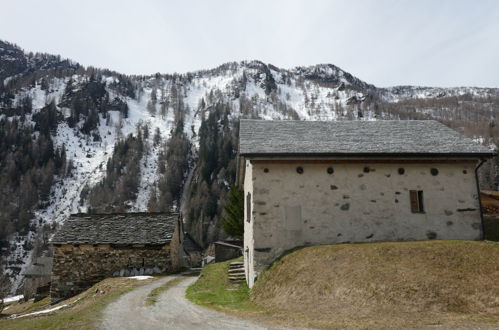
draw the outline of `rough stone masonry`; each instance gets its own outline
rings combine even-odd
[[[180,264],[182,237],[182,224],[178,213],[165,214],[161,213],[130,213],[128,214],[82,214],[72,215],[55,235],[51,242],[54,250],[53,268],[51,288],[51,299],[56,300],[70,297],[83,291],[105,278],[113,276],[126,276],[158,274],[177,270]]]

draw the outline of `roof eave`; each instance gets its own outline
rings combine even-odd
[[[148,242],[100,242],[78,241],[50,241],[49,244],[54,245],[111,245],[118,246],[118,245],[122,246],[137,245],[156,246],[160,246],[168,244],[172,243],[171,242],[171,240],[166,240],[168,241],[152,243]]]
[[[490,158],[495,156],[496,152],[490,151],[492,152],[462,153],[241,153],[240,156],[251,159],[252,158],[296,158],[300,157],[305,158],[468,158],[468,159],[472,158],[476,159],[483,158]]]

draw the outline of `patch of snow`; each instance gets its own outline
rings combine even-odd
[[[66,303],[65,305],[63,305],[52,308],[39,311],[21,315],[15,314],[14,314],[8,318],[10,319],[14,319],[31,316],[49,313],[53,312],[68,306]]]
[[[24,295],[15,295],[17,296],[8,297],[3,299],[3,302],[6,303],[11,303],[16,302],[23,299],[24,297]]]
[[[153,278],[153,276],[149,276],[141,275],[142,276],[138,276],[126,277],[130,279],[141,280],[146,280],[152,278]]]

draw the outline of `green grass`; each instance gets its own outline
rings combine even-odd
[[[262,309],[250,301],[250,291],[246,283],[231,283],[228,278],[228,269],[230,263],[239,259],[224,262],[212,264],[205,267],[202,271],[199,279],[194,283],[188,287],[186,295],[187,298],[197,304],[220,310],[247,311],[262,311]]]
[[[67,307],[50,314],[14,319],[0,319],[0,329],[4,330],[45,329],[97,329],[100,318],[105,307],[120,296],[139,286],[149,282],[147,281],[139,281],[132,279],[113,278],[107,279],[95,285],[85,292],[79,295],[81,299]],[[31,311],[35,308],[31,306],[27,310]],[[52,306],[43,308],[51,308]]]
[[[174,286],[185,280],[185,277],[178,277],[167,282],[163,285],[152,290],[151,291],[148,295],[146,299],[145,304],[146,306],[150,306],[156,304],[158,300],[159,295]]]

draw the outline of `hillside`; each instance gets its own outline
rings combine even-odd
[[[425,242],[348,244],[310,247],[296,250],[283,257],[261,276],[251,293],[252,303],[271,311],[276,311],[274,316],[286,324],[324,328],[416,328],[432,326],[443,328],[495,328],[499,323],[499,244],[491,242],[445,241]]]
[[[436,119],[486,145],[494,145],[499,137],[499,127],[496,123],[499,113],[499,89],[466,87],[456,88],[434,88],[405,86],[380,89],[331,64],[285,69],[258,61],[230,62],[213,69],[180,74],[159,74],[148,76],[129,76],[104,69],[86,68],[70,60],[55,55],[30,53],[11,43],[0,41],[0,245],[1,253],[0,266],[8,276],[0,280],[12,293],[22,285],[22,272],[31,258],[47,250],[47,241],[54,231],[71,213],[182,210],[186,218],[188,231],[203,245],[223,237],[220,227],[221,202],[235,178],[235,160],[238,144],[238,118],[320,120]],[[481,169],[481,179],[488,189],[495,189],[499,180],[495,166],[487,165]]]

